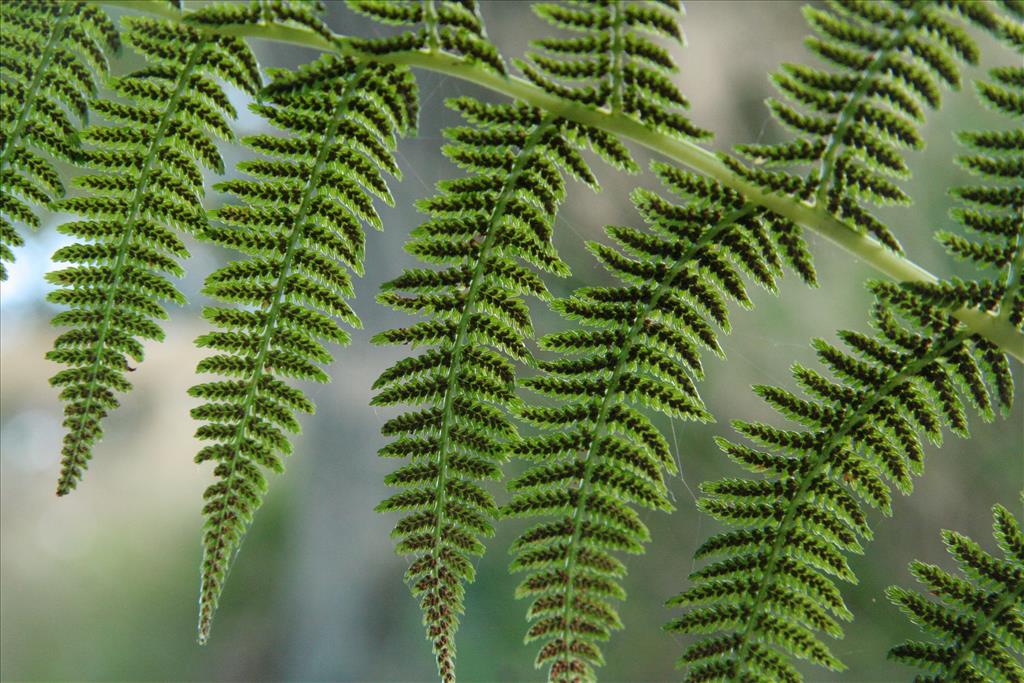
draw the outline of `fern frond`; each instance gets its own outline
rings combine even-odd
[[[720,439],[719,445],[730,458],[759,476],[751,479],[726,479],[704,484],[700,508],[734,529],[710,538],[697,552],[698,558],[718,558],[690,576],[695,586],[672,599],[669,605],[689,607],[688,613],[666,626],[675,633],[716,634],[697,641],[679,660],[692,680],[802,680],[788,657],[802,658],[837,671],[845,667],[818,637],[818,631],[841,638],[838,620],[852,618],[832,578],[856,582],[844,553],[862,553],[861,540],[872,538],[863,504],[891,515],[892,486],[907,495],[924,464],[920,434],[940,445],[943,426],[959,436],[968,436],[965,404],[972,404],[983,419],[992,419],[997,404],[1006,414],[1014,396],[1008,358],[991,343],[960,328],[947,311],[967,305],[1012,318],[1019,307],[1024,246],[1024,229],[1019,208],[982,200],[1014,192],[1017,188],[983,186],[958,189],[969,208],[953,212],[958,222],[1000,243],[971,251],[973,240],[939,236],[983,269],[997,266],[996,278],[965,281],[957,279],[931,284],[874,283],[873,336],[851,331],[839,332],[848,352],[819,339],[813,344],[832,378],[798,365],[792,371],[806,398],[776,387],[754,387],[773,408],[808,430],[790,431],[758,423],[736,422],[737,431],[769,452]],[[998,167],[1016,147],[1015,133],[971,132],[961,138],[980,152],[964,162],[969,168],[993,160]]]
[[[728,329],[727,299],[750,306],[740,272],[772,291],[784,257],[810,268],[805,249],[784,222],[745,203],[740,195],[712,181],[657,162],[651,166],[666,187],[687,201],[677,206],[651,191],[635,190],[632,201],[652,229],[648,232],[614,225],[605,229],[622,251],[595,242],[588,246],[603,266],[623,284],[612,287],[584,287],[553,305],[563,318],[581,327],[543,337],[541,347],[567,356],[538,363],[542,373],[522,383],[537,394],[557,399],[557,405],[525,405],[516,410],[519,417],[542,431],[513,445],[510,453],[536,464],[508,486],[514,495],[502,514],[511,517],[555,517],[525,531],[513,545],[512,571],[528,572],[516,595],[534,599],[527,616],[533,622],[526,637],[542,643],[535,665],[548,667],[552,681],[592,680],[603,659],[597,642],[622,626],[612,601],[625,595],[619,581],[626,571],[614,552],[640,553],[650,534],[632,506],[671,511],[662,472],[678,470],[665,438],[644,412],[654,410],[672,418],[711,421],[694,383],[703,377],[700,355],[703,348],[722,355],[714,325]],[[770,234],[784,235],[784,256]]]
[[[577,149],[584,143],[606,151],[610,157],[632,165],[627,154],[598,133],[520,104],[487,105],[466,97],[447,102],[473,125],[448,129],[445,154],[470,175],[439,183],[439,193],[418,205],[430,218],[415,230],[406,250],[440,269],[410,269],[384,286],[378,301],[397,310],[426,317],[422,321],[375,335],[374,343],[431,347],[423,354],[401,360],[376,381],[373,405],[415,404],[420,408],[387,421],[382,432],[398,438],[380,450],[380,456],[411,458],[411,463],[396,470],[385,481],[402,490],[381,503],[377,510],[408,512],[395,528],[399,553],[414,557],[405,577],[421,604],[442,680],[454,680],[455,634],[463,607],[464,583],[473,579],[472,557],[485,551],[479,537],[493,534],[491,519],[497,510],[494,500],[477,481],[500,478],[506,447],[518,437],[506,414],[515,403],[513,361],[530,362],[531,319],[521,295],[549,298],[537,270],[565,277],[569,272],[550,242],[555,213],[565,194],[563,172],[596,187],[596,179]]]
[[[142,360],[141,339],[162,340],[163,332],[155,321],[166,317],[161,302],[184,303],[183,297],[165,275],[181,276],[179,260],[188,254],[178,232],[201,234],[207,225],[201,201],[204,180],[198,166],[222,170],[222,162],[211,137],[231,138],[226,120],[236,115],[215,76],[254,94],[259,84],[244,62],[254,59],[242,39],[210,35],[177,22],[125,16],[125,41],[150,61],[151,67],[111,80],[111,88],[126,101],[96,100],[91,108],[117,125],[87,127],[79,137],[89,146],[77,154],[80,162],[95,172],[75,179],[89,194],[57,201],[56,209],[85,216],[85,220],[66,222],[58,230],[81,241],[58,250],[52,259],[74,265],[48,274],[47,279],[58,287],[47,299],[69,309],[54,317],[53,324],[73,328],[59,335],[47,357],[68,367],[51,378],[65,404],[64,438],[58,495],[68,494],[77,484],[102,433],[101,420],[120,403],[114,394],[131,389],[124,373],[134,371],[127,358]]]
[[[677,0],[655,3],[626,0],[605,0],[591,3],[559,4],[545,2],[533,4],[533,11],[550,25],[572,32],[571,37],[550,37],[531,42],[536,51],[527,53],[527,59],[516,62],[526,78],[549,93],[565,99],[633,117],[647,126],[679,137],[701,139],[712,135],[694,124],[682,113],[690,104],[672,80],[677,68],[668,50],[651,38],[667,38],[681,45],[684,39],[676,18],[682,11],[682,3]]]
[[[416,119],[416,86],[408,69],[327,55],[294,71],[271,70],[272,80],[253,109],[288,136],[255,135],[242,142],[267,157],[239,163],[239,169],[254,178],[224,181],[215,187],[240,199],[244,203],[224,206],[213,214],[220,225],[209,229],[203,237],[219,245],[240,251],[249,258],[229,263],[206,278],[204,293],[232,306],[207,307],[203,315],[218,329],[197,338],[197,345],[217,352],[201,361],[196,371],[226,378],[193,386],[189,394],[207,401],[193,410],[194,417],[207,423],[198,428],[196,438],[214,442],[200,450],[195,462],[215,461],[217,481],[206,490],[199,641],[206,641],[230,565],[268,486],[261,467],[280,473],[291,445],[286,433],[299,431],[296,412],[314,412],[313,402],[283,379],[329,381],[321,366],[333,360],[323,342],[346,344],[350,337],[336,320],[358,327],[360,322],[345,300],[353,295],[347,268],[363,274],[363,223],[381,228],[371,196],[393,203],[382,174],[400,175],[394,158],[395,138],[413,129]]]
[[[843,351],[820,339],[814,343],[820,359],[832,372],[834,380],[800,365],[793,372],[807,399],[775,387],[754,388],[772,407],[812,429],[794,432],[758,423],[735,422],[736,430],[769,452],[720,439],[718,444],[731,459],[764,478],[726,479],[704,484],[700,509],[735,529],[710,538],[697,552],[698,558],[718,558],[690,576],[695,586],[671,599],[669,605],[688,607],[688,613],[666,625],[671,632],[715,635],[697,642],[681,657],[680,665],[688,668],[688,680],[708,680],[707,671],[721,671],[715,680],[742,680],[746,676],[795,681],[802,680],[786,657],[802,658],[836,671],[845,668],[818,636],[818,631],[841,638],[838,620],[851,618],[833,579],[856,582],[843,552],[862,553],[861,539],[871,539],[863,503],[890,515],[891,486],[909,494],[912,474],[921,472],[923,456],[919,432],[939,444],[942,425],[961,436],[967,436],[964,402],[977,402],[984,417],[992,400],[979,369],[991,359],[993,350],[983,341],[956,330],[953,319],[915,299],[898,308],[879,303],[873,315],[877,338],[846,330],[839,334],[851,351]],[[1006,358],[997,353],[993,369],[1000,383],[1011,382]],[[897,322],[897,312],[917,323],[908,327]],[[712,649],[711,641],[729,644]]]
[[[786,63],[772,78],[782,98],[768,101],[773,117],[800,136],[794,141],[780,144],[738,146],[738,151],[755,165],[749,167],[732,158],[725,159],[732,170],[769,191],[815,200],[855,230],[870,234],[889,248],[901,253],[899,242],[884,223],[872,215],[863,205],[907,204],[910,200],[895,181],[910,175],[903,158],[906,149],[921,149],[925,107],[936,108],[940,105],[940,83],[952,88],[960,87],[960,63],[977,64],[980,49],[962,26],[967,22],[996,32],[1000,18],[986,2],[864,2],[860,0],[832,0],[825,10],[809,6],[803,11],[816,34],[806,40],[810,50],[832,66],[833,70]],[[767,171],[764,167],[809,167],[805,175],[787,171]]]
[[[77,129],[87,120],[90,99],[97,94],[96,78],[107,74],[107,53],[120,51],[120,35],[110,19],[96,4],[85,2],[45,2],[29,0],[11,0],[0,5],[0,98],[0,281],[8,278],[5,263],[14,262],[13,248],[23,246],[24,240],[16,227],[19,223],[37,229],[41,223],[33,207],[49,207],[53,199],[65,195],[65,187],[50,158],[74,162],[78,145]]]
[[[380,38],[347,37],[347,42],[357,50],[373,55],[410,51],[446,52],[461,57],[470,62],[478,63],[500,74],[506,74],[505,64],[496,47],[488,38],[476,0],[345,0],[353,11],[387,25],[409,27],[394,35]]]
[[[1024,537],[1016,519],[1003,505],[993,507],[994,535],[1005,557],[995,558],[970,539],[953,531],[943,531],[942,536],[947,549],[961,567],[963,578],[933,565],[914,560],[909,570],[937,601],[893,585],[886,592],[887,597],[924,631],[934,637],[932,642],[909,641],[890,649],[889,658],[928,672],[930,676],[918,676],[916,680],[936,683],[957,681],[1013,683],[1024,679]]]

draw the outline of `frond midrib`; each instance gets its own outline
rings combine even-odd
[[[248,427],[270,345],[277,328],[277,319],[280,312],[291,264],[304,233],[303,225],[311,205],[319,190],[319,180],[339,127],[347,110],[347,105],[364,66],[361,62],[350,77],[332,116],[303,192],[302,200],[292,222],[294,228],[289,238],[263,332],[259,342],[258,351],[248,389],[242,404],[242,416],[236,429],[231,448],[235,455],[232,459],[220,500],[217,542],[222,541],[225,530],[224,522],[229,499],[233,494],[241,441]],[[212,612],[209,601],[217,598],[207,594],[204,586],[201,604],[198,639],[201,644],[207,640],[212,624]]]
[[[14,127],[0,157],[0,172],[6,167],[22,136],[29,121],[29,116],[33,110],[43,82],[55,53],[58,45],[63,39],[66,27],[66,23],[70,16],[71,2],[64,2],[61,6],[60,13],[56,21],[26,93],[26,98],[20,110]]]
[[[892,280],[931,283],[938,282],[939,278],[913,261],[894,253],[870,236],[858,233],[830,214],[823,206],[768,192],[736,174],[713,153],[693,142],[657,132],[627,116],[578,104],[552,95],[522,78],[495,73],[471,61],[442,52],[416,50],[372,56],[375,61],[421,68],[465,80],[502,95],[523,101],[558,116],[626,138],[676,162],[702,173],[741,193],[748,201],[768,209],[824,237]],[[257,38],[298,45],[303,47],[333,52],[360,60],[367,60],[367,55],[355,49],[341,35],[330,40],[308,29],[277,25],[240,25],[210,29],[226,35]],[[951,312],[953,316],[1018,360],[1024,362],[1024,333],[990,313],[971,308],[962,308]],[[99,0],[100,3],[178,19],[179,13],[169,6],[147,0]]]
[[[105,341],[110,329],[113,313],[116,307],[115,299],[123,275],[125,262],[129,253],[129,248],[160,146],[190,80],[192,72],[197,66],[207,43],[205,38],[195,44],[180,74],[175,88],[161,117],[141,168],[141,172],[129,206],[124,232],[117,246],[117,255],[111,267],[112,277],[103,306],[103,318],[100,324],[96,344],[96,353],[92,362],[87,394],[84,401],[77,427],[69,431],[69,436],[74,435],[81,440],[86,422],[91,413],[89,409],[94,401]],[[66,495],[75,485],[77,468],[71,467],[65,470],[58,482],[57,495]]]
[[[739,637],[741,642],[734,659],[740,664],[728,680],[737,683],[742,680],[741,674],[746,666],[748,650],[751,645],[751,632],[758,621],[759,611],[763,605],[773,584],[780,554],[789,529],[795,522],[797,513],[818,476],[828,464],[832,454],[842,441],[868,417],[871,410],[886,398],[906,380],[910,379],[926,366],[960,346],[971,335],[965,332],[958,332],[946,343],[911,362],[845,418],[819,450],[819,455],[803,473],[799,488],[789,500],[785,514],[776,527],[774,540],[759,580],[759,587],[744,628]]]
[[[524,170],[530,153],[540,142],[544,135],[552,126],[555,117],[548,116],[535,126],[523,144],[496,203],[488,224],[487,233],[479,251],[464,303],[452,349],[452,355],[442,407],[442,421],[438,444],[438,474],[435,486],[435,525],[431,553],[434,578],[439,581],[441,538],[444,527],[447,472],[450,442],[449,436],[454,416],[454,401],[457,393],[463,353],[466,347],[469,323],[475,310],[476,297],[484,281],[484,273],[488,254],[498,237],[498,224],[504,215],[506,206],[515,194],[515,185]]]
[[[584,459],[584,469],[578,488],[578,503],[573,512],[573,534],[569,542],[566,564],[567,583],[566,594],[563,606],[562,636],[565,643],[569,643],[569,628],[574,592],[573,574],[579,550],[583,517],[586,512],[586,495],[597,459],[594,450],[607,428],[607,420],[619,382],[642,327],[650,314],[669,291],[676,277],[692,265],[693,258],[704,247],[713,243],[723,233],[734,227],[736,222],[756,210],[755,206],[747,204],[724,216],[717,224],[707,230],[677,261],[658,283],[627,332],[610,377],[591,434],[589,447]],[[569,665],[570,651],[566,647],[563,661]]]

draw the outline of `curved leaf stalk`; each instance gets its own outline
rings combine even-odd
[[[934,285],[873,283],[877,301],[872,320],[878,338],[851,331],[838,333],[851,352],[844,352],[820,339],[813,342],[819,357],[839,382],[797,365],[792,373],[812,402],[777,387],[757,386],[754,390],[779,412],[811,431],[792,432],[758,423],[735,422],[736,431],[776,452],[764,453],[720,439],[720,448],[747,469],[770,478],[724,479],[703,484],[702,510],[738,529],[714,535],[697,552],[697,557],[726,556],[691,574],[695,585],[668,603],[691,607],[688,614],[670,623],[667,629],[687,633],[727,632],[697,642],[686,651],[679,663],[690,666],[690,681],[717,678],[739,681],[766,675],[788,681],[801,680],[795,669],[770,646],[837,671],[845,667],[816,636],[815,630],[840,638],[843,631],[833,617],[852,618],[835,585],[822,574],[856,582],[843,552],[863,552],[859,540],[872,535],[858,498],[891,515],[890,489],[883,477],[906,494],[912,490],[911,474],[922,472],[924,455],[918,432],[940,445],[943,424],[959,436],[969,436],[962,395],[969,399],[984,420],[994,419],[993,397],[1006,413],[1013,400],[1013,383],[1007,359],[992,344],[964,329],[943,311],[957,305],[990,311],[1019,329],[1024,323],[1017,285],[1007,285],[1019,276],[1024,228],[1013,202],[1022,170],[1013,156],[1021,145],[1017,132],[969,131],[960,137],[975,153],[956,159],[972,173],[995,182],[954,189],[966,206],[950,212],[955,221],[969,229],[970,238],[942,231],[937,236],[951,254],[975,264],[982,272],[998,268],[998,277],[979,276],[967,282],[956,278]],[[981,84],[982,99],[990,104],[1009,97],[995,93],[1000,86]],[[1019,82],[1019,69],[1009,67],[991,73],[1008,84]],[[897,315],[911,324],[904,328]]]
[[[299,206],[291,221],[293,228],[287,240],[287,246],[279,266],[279,274],[269,299],[270,307],[265,316],[265,325],[258,342],[256,357],[246,382],[248,386],[241,405],[241,415],[232,440],[225,445],[231,453],[240,453],[251,428],[257,396],[265,373],[272,342],[278,334],[282,307],[286,302],[285,290],[289,283],[294,260],[304,237],[304,226],[313,202],[319,195],[321,176],[326,170],[328,157],[340,126],[351,113],[347,107],[364,68],[358,66],[350,76],[330,118],[303,192]],[[240,549],[242,538],[237,529],[237,511],[232,499],[238,496],[239,457],[234,457],[216,487],[220,494],[208,498],[207,509],[219,510],[218,514],[208,521],[204,549],[202,581],[199,604],[198,641],[204,645],[209,637],[213,619],[231,561],[226,553]]]
[[[571,643],[573,634],[570,629],[573,619],[576,565],[581,547],[580,538],[587,509],[588,495],[595,466],[602,460],[595,449],[607,432],[609,413],[620,393],[619,383],[627,367],[637,339],[661,300],[672,291],[675,280],[693,265],[694,258],[708,245],[713,244],[726,232],[735,228],[736,222],[758,211],[753,205],[745,205],[729,213],[694,242],[657,284],[625,335],[625,341],[616,357],[603,399],[600,404],[592,432],[591,443],[583,459],[585,467],[576,487],[580,502],[575,508],[572,519],[573,532],[568,545],[568,555],[565,562],[566,590],[562,614],[562,643]],[[576,658],[570,648],[566,647],[562,654],[561,662],[551,663],[551,680],[569,680],[582,674]]]
[[[370,56],[374,59],[383,59],[390,55],[415,51],[423,54],[455,57],[501,74],[505,73],[505,65],[495,45],[488,39],[476,0],[424,0],[398,3],[391,0],[345,0],[349,8],[389,27],[402,26],[407,28],[397,34],[372,38],[351,37],[345,40],[348,46],[364,57]],[[331,36],[330,44],[339,45],[338,38]]]
[[[823,9],[806,6],[803,12],[816,33],[805,44],[831,67],[826,69],[786,63],[771,77],[783,98],[768,101],[774,119],[797,134],[796,139],[783,143],[739,145],[737,150],[756,165],[752,169],[731,158],[724,159],[733,169],[772,192],[812,200],[858,232],[870,234],[897,254],[903,251],[894,233],[863,205],[911,204],[911,199],[894,180],[910,175],[904,158],[907,149],[920,149],[925,142],[918,127],[925,121],[924,107],[936,109],[941,105],[939,83],[956,89],[960,82],[959,61],[976,64],[980,50],[971,36],[951,18],[956,17],[998,34],[999,16],[986,4],[949,2],[869,3],[837,0]],[[810,165],[815,168],[805,176],[790,170],[774,171]]]
[[[822,236],[884,275],[898,282],[936,283],[938,278],[921,266],[894,252],[869,235],[857,232],[831,214],[825,206],[767,191],[759,184],[738,173],[715,154],[694,142],[643,124],[628,116],[611,113],[553,95],[522,78],[502,74],[482,64],[447,53],[413,50],[392,52],[373,56],[378,61],[421,68],[464,80],[513,99],[517,99],[558,116],[632,141],[676,162],[710,177],[743,195],[746,199]],[[362,58],[366,55],[341,36],[330,39],[309,30],[287,26],[240,25],[218,27],[221,33],[288,43]],[[972,331],[984,337],[1024,363],[1024,334],[1005,321],[973,308],[959,308],[952,313]],[[173,10],[145,0],[108,0],[108,4],[128,6],[141,11],[169,15]]]
[[[102,390],[99,376],[104,367],[104,357],[108,350],[106,344],[114,313],[118,310],[126,263],[135,235],[135,231],[160,151],[195,68],[199,64],[208,43],[200,40],[191,47],[187,61],[179,73],[173,92],[162,112],[140,170],[139,179],[132,194],[121,237],[116,246],[116,256],[110,268],[110,285],[101,307],[102,317],[97,330],[95,353],[91,362],[83,398],[76,407],[77,420],[65,425],[69,431],[65,437],[62,452],[61,472],[57,483],[57,496],[64,496],[74,489],[81,477],[91,452],[91,445],[97,436],[95,422],[97,413],[104,413],[104,408],[98,405],[98,395]]]

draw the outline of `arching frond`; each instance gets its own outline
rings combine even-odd
[[[872,235],[892,250],[901,251],[900,243],[884,223],[871,214],[863,205],[909,204],[910,198],[895,181],[910,175],[904,159],[905,150],[923,147],[920,129],[925,120],[924,109],[939,107],[941,86],[960,87],[960,62],[977,63],[980,49],[961,24],[974,23],[996,32],[999,19],[989,4],[980,2],[864,2],[860,0],[832,0],[827,8],[805,7],[805,16],[816,33],[805,41],[811,51],[832,66],[832,70],[786,63],[772,78],[782,98],[767,101],[774,118],[799,136],[789,143],[741,145],[738,149],[754,166],[745,166],[734,158],[725,159],[733,170],[766,189],[807,199],[813,198],[853,228]],[[773,169],[810,166],[806,176]]]
[[[57,250],[52,260],[73,265],[46,275],[59,288],[49,294],[48,301],[68,307],[52,320],[55,325],[72,328],[58,336],[47,358],[68,367],[51,378],[65,404],[64,438],[58,495],[69,493],[77,484],[102,433],[101,420],[120,403],[114,394],[132,388],[124,374],[135,370],[128,359],[142,360],[142,339],[161,340],[164,334],[156,321],[166,317],[162,302],[185,302],[166,275],[181,276],[179,260],[188,254],[178,232],[202,234],[207,224],[201,201],[204,181],[199,166],[222,171],[223,163],[211,136],[227,139],[233,135],[226,121],[236,113],[215,77],[225,80],[253,94],[259,86],[254,58],[242,39],[211,35],[176,22],[132,16],[125,18],[125,41],[150,61],[148,67],[110,82],[120,100],[97,100],[91,108],[112,123],[83,130],[80,137],[87,147],[78,154],[82,164],[94,172],[74,180],[87,194],[58,201],[56,208],[85,218],[62,224],[58,230],[81,241]]]
[[[358,50],[375,55],[420,50],[433,52],[442,51],[479,63],[501,74],[506,72],[505,64],[496,47],[488,38],[476,0],[346,0],[348,6],[356,12],[379,22],[392,26],[409,27],[396,34],[386,37],[374,38],[350,37],[346,40]]]
[[[553,37],[534,40],[531,44],[536,51],[527,54],[527,59],[515,62],[528,79],[551,94],[580,103],[631,116],[654,129],[685,138],[708,138],[711,134],[693,124],[682,112],[690,105],[672,79],[677,69],[669,51],[653,38],[664,38],[681,45],[684,39],[676,16],[683,11],[680,0],[668,0],[658,3],[629,0],[603,0],[599,2],[563,4],[544,2],[532,4],[534,12],[547,23],[571,33],[570,37]]]
[[[587,245],[605,268],[623,284],[611,287],[585,287],[553,305],[566,320],[581,327],[542,337],[541,348],[568,355],[538,364],[543,373],[522,382],[532,391],[558,400],[556,404],[526,405],[517,410],[519,417],[542,431],[513,445],[510,452],[536,465],[508,485],[514,496],[502,512],[509,517],[553,517],[525,531],[513,545],[512,571],[527,573],[516,595],[531,598],[529,640],[542,641],[536,666],[548,666],[552,681],[594,680],[594,667],[604,663],[597,643],[622,625],[611,601],[625,597],[620,581],[626,570],[615,552],[640,553],[650,534],[632,506],[671,511],[662,472],[676,473],[677,467],[666,440],[645,412],[653,410],[675,419],[710,421],[694,382],[702,378],[701,349],[721,354],[714,326],[728,329],[727,299],[750,306],[740,271],[771,291],[781,270],[779,246],[813,278],[806,251],[790,225],[758,210],[719,184],[656,162],[652,168],[668,189],[685,199],[679,206],[648,190],[635,190],[632,200],[651,228],[649,232],[614,225],[605,229],[622,251],[595,242]]]
[[[759,386],[754,390],[778,412],[808,429],[797,432],[759,423],[735,422],[736,430],[768,452],[722,439],[718,444],[729,457],[758,476],[746,479],[729,478],[704,484],[701,509],[732,528],[707,540],[696,555],[713,561],[690,575],[695,585],[671,600],[670,605],[687,607],[689,612],[666,626],[673,632],[708,635],[687,648],[680,660],[692,681],[761,679],[801,681],[789,657],[803,658],[836,671],[845,667],[817,635],[843,636],[839,621],[852,618],[833,579],[856,582],[844,553],[862,553],[861,540],[872,538],[863,504],[891,515],[892,486],[907,495],[924,464],[920,434],[939,445],[943,427],[960,436],[968,436],[965,404],[972,404],[983,419],[993,419],[995,404],[1008,411],[1014,391],[1008,360],[994,344],[964,331],[946,307],[974,306],[1012,317],[1022,292],[1020,270],[1024,257],[1024,225],[1017,210],[978,197],[1007,197],[1020,189],[997,184],[958,190],[970,207],[953,213],[963,225],[998,238],[1005,255],[1001,259],[972,258],[981,268],[998,267],[995,280],[940,282],[932,285],[875,283],[874,336],[852,331],[839,332],[848,352],[819,339],[813,345],[833,378],[798,365],[792,371],[806,398],[777,387]],[[973,132],[963,138],[973,146],[994,150],[1016,134]],[[1002,163],[1008,156],[976,157]]]
[[[395,528],[399,553],[413,557],[405,578],[420,601],[442,680],[454,680],[455,633],[463,606],[464,581],[473,580],[472,556],[484,553],[480,537],[491,535],[495,501],[477,482],[502,477],[499,465],[516,434],[505,413],[515,402],[513,361],[530,362],[531,319],[522,295],[547,298],[547,289],[535,270],[563,276],[569,272],[550,244],[555,213],[564,196],[563,172],[596,187],[596,180],[577,148],[585,142],[621,164],[633,164],[623,149],[602,135],[521,104],[487,105],[465,97],[449,101],[473,126],[447,129],[445,154],[470,175],[439,183],[439,193],[418,205],[430,218],[415,230],[406,249],[437,269],[409,269],[386,285],[378,301],[397,310],[426,317],[422,321],[375,335],[374,343],[430,347],[424,353],[401,360],[378,379],[373,405],[413,404],[417,409],[390,419],[381,431],[397,438],[379,452],[381,456],[411,459],[385,479],[401,490],[377,506],[380,512],[407,512]]]
[[[206,491],[199,640],[206,641],[229,567],[268,485],[261,468],[280,472],[291,445],[286,433],[299,430],[296,412],[314,412],[313,402],[282,379],[329,381],[321,366],[333,360],[323,342],[347,344],[349,336],[336,320],[358,327],[359,320],[345,300],[353,294],[347,269],[363,274],[363,223],[382,228],[372,197],[393,203],[382,174],[400,175],[394,157],[395,137],[411,131],[416,121],[416,87],[409,70],[328,55],[295,71],[274,70],[262,102],[252,108],[288,136],[255,135],[242,142],[267,157],[239,163],[239,169],[254,178],[228,180],[215,187],[243,201],[220,208],[214,215],[219,224],[203,235],[216,244],[243,252],[248,258],[230,263],[207,277],[204,293],[230,306],[208,307],[203,314],[217,329],[198,338],[196,344],[217,352],[201,361],[196,371],[226,378],[193,386],[189,394],[207,401],[192,411],[195,418],[205,422],[195,436],[213,442],[198,453],[196,462],[214,461],[217,480]]]
[[[948,572],[937,566],[914,560],[909,570],[936,600],[929,599],[917,593],[893,585],[885,592],[889,599],[926,633],[932,636],[933,642],[909,641],[890,649],[889,658],[933,674],[915,677],[919,683],[985,682],[1008,683],[1024,680],[1024,535],[1016,518],[1001,504],[993,508],[995,537],[1004,557],[994,558],[971,539],[953,531],[942,531],[942,538],[950,554],[961,568],[962,577]]]
[[[87,2],[44,2],[36,0],[10,0],[0,4],[0,128],[0,281],[8,278],[5,264],[14,261],[13,249],[24,244],[16,225],[38,228],[40,223],[34,207],[48,207],[53,200],[64,195],[65,187],[51,159],[74,161],[78,145],[77,130],[87,119],[90,100],[97,92],[96,78],[107,74],[107,53],[120,51],[120,35],[110,19],[96,4]]]

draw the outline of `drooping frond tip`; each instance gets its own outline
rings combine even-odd
[[[271,70],[272,79],[255,111],[287,135],[253,135],[242,142],[264,157],[239,163],[239,169],[253,178],[224,181],[215,187],[240,199],[242,203],[223,206],[213,214],[217,224],[204,233],[205,239],[246,255],[208,276],[203,292],[221,303],[204,311],[204,317],[218,329],[198,337],[196,345],[216,352],[199,363],[196,371],[226,378],[193,386],[189,394],[205,401],[192,411],[193,417],[206,423],[196,430],[198,439],[214,442],[197,453],[196,462],[214,462],[217,481],[206,490],[199,641],[207,640],[229,567],[268,485],[261,468],[283,472],[282,456],[292,452],[288,432],[299,432],[296,412],[314,412],[313,402],[284,379],[327,382],[329,377],[320,366],[333,360],[324,343],[346,344],[350,336],[336,321],[359,327],[360,322],[345,300],[353,295],[348,269],[363,274],[364,224],[382,228],[372,197],[393,204],[384,174],[399,175],[395,157],[396,136],[405,134],[416,124],[416,86],[408,69],[327,55],[292,72]]]
[[[225,80],[252,94],[260,85],[249,64],[256,63],[244,42],[238,38],[210,35],[176,22],[132,16],[124,18],[126,42],[149,61],[149,67],[110,81],[110,87],[124,100],[94,100],[91,108],[113,124],[88,127],[79,135],[86,146],[76,158],[93,172],[74,179],[88,193],[59,201],[55,208],[86,218],[61,224],[59,231],[81,241],[58,250],[52,259],[75,265],[46,274],[49,281],[59,287],[46,298],[68,309],[54,317],[53,324],[72,328],[57,338],[47,358],[68,367],[51,378],[65,404],[64,439],[57,495],[67,494],[76,486],[102,433],[101,420],[120,403],[114,394],[132,388],[124,374],[135,370],[129,360],[142,361],[144,339],[161,340],[164,334],[156,321],[166,317],[162,302],[184,303],[184,298],[164,275],[182,275],[178,260],[188,255],[179,233],[202,234],[207,222],[202,203],[203,177],[198,167],[223,168],[213,137],[232,138],[227,122],[236,112],[215,78]]]
[[[617,166],[633,167],[627,152],[614,138],[519,103],[488,105],[466,97],[448,101],[473,125],[447,129],[444,153],[470,175],[438,183],[439,193],[418,205],[430,218],[414,231],[406,249],[434,268],[409,269],[385,285],[379,301],[395,309],[427,318],[408,326],[379,333],[374,342],[429,347],[423,354],[402,359],[377,380],[374,406],[410,404],[420,407],[386,421],[382,433],[396,437],[379,455],[411,459],[385,479],[388,484],[402,489],[379,505],[378,511],[406,513],[392,534],[400,540],[396,551],[413,558],[405,577],[420,602],[442,680],[454,680],[455,634],[463,607],[464,582],[474,577],[472,556],[484,553],[481,537],[491,535],[496,503],[478,481],[501,478],[500,464],[517,435],[506,414],[515,403],[515,370],[511,361],[531,362],[532,323],[522,296],[549,297],[537,270],[563,276],[569,272],[551,245],[555,213],[565,194],[563,173],[596,187],[596,179],[578,149],[585,144]]]
[[[937,683],[970,682],[1014,683],[1024,678],[1024,535],[1016,518],[1003,505],[993,507],[995,539],[1004,557],[994,557],[969,538],[953,531],[943,531],[942,537],[948,551],[960,567],[960,575],[946,571],[937,566],[914,560],[909,570],[935,599],[894,585],[885,594],[908,618],[931,637],[928,642],[908,641],[891,649],[888,654],[891,659],[927,672],[930,676],[918,676],[916,680]]]
[[[542,642],[535,665],[548,667],[551,681],[593,680],[603,659],[598,643],[622,626],[613,602],[626,596],[620,581],[627,569],[614,552],[641,553],[650,533],[633,506],[672,511],[663,476],[678,470],[666,439],[646,413],[654,411],[674,419],[711,421],[695,385],[703,376],[701,350],[722,354],[714,327],[728,328],[727,300],[751,305],[740,272],[767,289],[773,289],[784,259],[813,279],[807,254],[793,224],[744,203],[742,196],[713,181],[659,162],[651,166],[666,187],[685,201],[678,205],[648,190],[635,190],[632,201],[651,228],[646,231],[617,225],[605,229],[619,249],[596,243],[588,245],[605,269],[623,283],[617,286],[580,288],[570,297],[556,301],[553,307],[576,328],[547,335],[539,341],[542,348],[561,355],[538,363],[541,373],[522,382],[527,388],[558,403],[525,404],[515,412],[541,432],[512,445],[511,453],[534,465],[508,485],[513,497],[502,513],[508,517],[552,517],[525,531],[512,546],[512,571],[527,573],[515,595],[530,598],[528,639]]]
[[[120,34],[105,13],[93,3],[79,2],[42,3],[29,0],[12,0],[0,4],[0,94],[0,281],[7,278],[6,264],[14,261],[13,249],[24,245],[24,240],[16,226],[41,227],[35,208],[48,208],[54,199],[65,195],[65,187],[51,159],[75,162],[78,146],[78,121],[85,122],[88,116],[90,99],[97,94],[96,77],[107,74],[107,54],[120,50]]]

